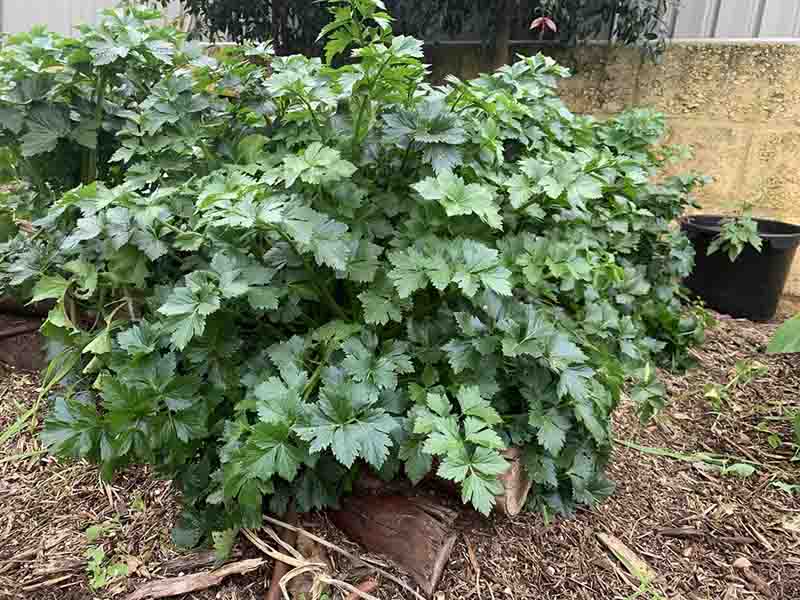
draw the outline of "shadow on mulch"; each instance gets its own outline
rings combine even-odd
[[[747,598],[800,599],[800,486],[800,461],[787,416],[800,409],[800,356],[767,356],[763,353],[774,326],[722,318],[703,347],[695,351],[698,367],[681,376],[662,374],[672,401],[651,425],[641,426],[629,401],[615,415],[616,446],[608,474],[618,483],[615,495],[598,508],[546,525],[536,513],[509,518],[482,519],[464,509],[464,526],[436,600],[565,599],[594,600],[630,599],[743,600]],[[129,469],[110,485],[101,484],[96,468],[82,462],[60,462],[43,454],[36,438],[27,431],[0,448],[0,598],[71,600],[112,597],[134,589],[148,577],[161,574],[160,566],[179,555],[169,543],[169,529],[178,510],[169,483],[154,479],[146,469]],[[108,532],[101,543],[109,556],[130,557],[136,575],[103,592],[90,591],[85,572],[86,527],[106,523]],[[5,430],[36,398],[37,378],[23,372],[0,372],[0,431]],[[767,366],[766,375],[733,392],[730,402],[717,412],[702,395],[707,383],[727,383],[738,360],[755,359]],[[264,569],[187,598],[245,600],[263,598],[270,572],[269,563]],[[597,539],[598,532],[614,535],[659,575],[655,583],[645,590]],[[746,478],[723,474],[704,459],[709,455],[751,465],[756,471]],[[359,551],[318,515],[305,525],[348,550]],[[333,556],[340,577],[356,583],[365,573]],[[384,580],[375,595],[386,600],[410,596]],[[749,560],[750,569],[733,567],[743,557]],[[255,550],[242,544],[243,553],[255,556]]]

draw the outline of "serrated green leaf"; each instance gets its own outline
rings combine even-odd
[[[527,447],[523,455],[523,463],[529,475],[535,482],[555,489],[558,485],[556,465],[552,458],[538,454],[532,447]]]
[[[372,282],[375,278],[377,271],[381,264],[379,259],[383,251],[383,247],[363,239],[359,241],[358,249],[348,262],[347,267],[348,278],[354,281],[365,283]]]
[[[98,334],[94,338],[94,339],[85,346],[82,352],[84,353],[90,353],[96,355],[101,355],[110,353],[112,348],[111,341],[110,328],[106,327]]]
[[[222,531],[218,531],[212,532],[212,536],[215,555],[217,561],[222,562],[226,560],[230,557],[238,536],[238,530],[234,529],[229,529]]]
[[[52,299],[60,300],[64,296],[72,283],[59,275],[44,275],[38,279],[33,289],[31,303]]]
[[[502,419],[495,409],[491,406],[490,402],[482,398],[479,386],[464,386],[459,389],[457,396],[463,415],[476,417],[488,425],[495,425],[502,422]]]
[[[577,418],[590,432],[592,436],[598,444],[606,444],[608,437],[607,428],[598,417],[596,413],[593,401],[589,398],[584,397],[579,399],[576,398],[573,407]]]
[[[302,412],[302,406],[301,393],[307,381],[307,376],[303,371],[293,382],[293,388],[289,389],[282,380],[276,377],[272,377],[257,386],[254,390],[254,394],[257,400],[256,409],[261,420],[267,423],[283,423],[292,426]]]
[[[247,300],[254,309],[270,311],[278,308],[280,300],[280,292],[277,288],[269,287],[250,288],[247,292]]]
[[[570,340],[569,336],[563,332],[559,332],[551,338],[547,352],[547,357],[554,369],[561,370],[572,364],[579,363],[583,363],[587,358],[580,348]]]
[[[395,56],[404,57],[423,58],[423,43],[419,40],[409,36],[400,35],[392,38],[390,50]],[[386,7],[382,6],[383,10],[385,11]]]
[[[455,416],[449,416],[447,417],[435,417],[432,421],[432,431],[424,444],[423,448],[426,453],[439,456],[452,454],[464,451],[464,444],[459,423]]]
[[[495,229],[502,229],[502,221],[500,217],[498,207],[494,201],[494,194],[490,188],[476,184],[465,184],[464,180],[449,171],[443,171],[434,178],[427,178],[412,186],[424,199],[440,203],[448,216],[456,216],[474,214]]]
[[[310,145],[299,155],[287,156],[283,163],[286,186],[291,187],[299,179],[305,183],[312,184],[330,183],[351,177],[357,169],[352,163],[343,159],[338,151],[324,146],[320,142],[315,142]]]
[[[424,270],[425,258],[420,252],[412,248],[402,252],[398,251],[389,254],[389,259],[394,267],[389,273],[389,276],[396,288],[400,298],[407,298],[414,292],[427,286],[427,277]]]
[[[479,370],[480,364],[480,355],[474,348],[471,342],[464,340],[453,339],[441,348],[447,355],[448,361],[454,373],[458,374],[468,369]]]
[[[293,481],[296,477],[303,459],[303,453],[296,445],[291,442],[289,435],[290,429],[288,423],[259,423],[254,426],[252,435],[247,444],[247,452],[257,458],[249,468],[262,480],[268,480],[276,474],[287,481]]]
[[[561,374],[558,385],[558,393],[560,397],[565,397],[570,396],[576,400],[582,400],[588,397],[589,391],[588,380],[592,378],[594,374],[593,370],[586,367],[580,368],[568,368]]]
[[[772,354],[783,353],[796,353],[800,352],[800,315],[786,321],[777,329],[767,348],[767,352]]]
[[[67,136],[71,130],[68,118],[62,105],[48,105],[38,107],[31,112],[26,120],[28,131],[21,137],[21,152],[24,157],[30,157],[55,150],[59,139]]]
[[[177,523],[173,528],[171,532],[171,537],[174,544],[180,548],[194,548],[200,541],[203,535],[205,525],[200,515],[196,511],[188,510],[182,513]]]
[[[500,264],[498,251],[490,248],[474,240],[463,240],[461,250],[464,263],[456,267],[453,279],[467,296],[472,297],[477,293],[479,284],[483,284],[487,288],[501,295],[511,295],[510,277],[511,272]]]
[[[368,290],[359,294],[358,297],[362,304],[364,313],[364,320],[370,324],[375,324],[384,325],[391,321],[401,322],[402,318],[402,314],[399,305],[394,302],[391,297]]]
[[[471,459],[471,465],[474,470],[488,477],[496,477],[506,472],[510,465],[496,449],[484,448],[476,448]]]
[[[566,418],[559,414],[554,412],[550,412],[537,418],[534,422],[533,418],[531,424],[537,428],[537,439],[542,446],[553,456],[558,456],[564,446],[566,439],[566,433],[570,428],[570,423]]]
[[[467,417],[464,422],[465,439],[469,442],[485,448],[500,449],[505,449],[505,445],[500,436],[483,421],[474,417]]]
[[[434,413],[442,417],[450,415],[452,410],[451,404],[448,398],[444,395],[428,393],[426,397],[426,404]]]
[[[415,485],[424,479],[432,469],[432,456],[424,452],[421,445],[418,441],[413,443],[408,443],[402,446],[399,454],[399,458],[404,461],[405,472],[410,481]]]
[[[462,501],[471,503],[478,511],[487,516],[489,515],[496,502],[496,496],[500,495],[503,491],[502,486],[498,480],[490,477],[485,477],[473,472],[465,478],[461,486],[462,492]]]
[[[439,466],[437,473],[438,476],[444,479],[456,482],[463,482],[470,472],[471,458],[463,448],[459,448],[459,450],[451,453],[444,457]]]

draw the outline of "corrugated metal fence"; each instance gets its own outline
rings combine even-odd
[[[0,0],[0,31],[14,33],[28,31],[32,26],[42,24],[47,26],[50,30],[67,35],[74,33],[74,28],[81,23],[94,22],[98,11],[115,6],[119,0]],[[180,13],[180,7],[179,2],[173,1],[166,12],[170,18],[176,18]]]
[[[677,14],[673,14],[670,20],[673,38],[800,38],[800,0],[682,0]]]
[[[682,0],[679,10],[669,18],[673,38],[800,38],[800,0]],[[45,24],[52,30],[67,34],[79,23],[93,20],[97,10],[115,5],[115,0],[0,0],[0,30],[7,32],[25,31],[35,24]],[[177,0],[170,9],[171,16],[176,16],[179,11]]]

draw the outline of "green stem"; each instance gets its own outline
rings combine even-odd
[[[352,142],[351,153],[354,158],[356,157],[356,152],[360,144],[359,133],[365,111],[366,105],[369,99],[369,87],[362,100],[354,127],[353,140]]]
[[[519,206],[516,210],[516,212],[521,213],[534,204],[538,203],[541,198],[542,194],[537,194],[539,195],[534,195],[531,199]]]
[[[453,112],[463,96],[465,92],[462,90],[456,98],[456,99],[451,106],[450,110],[447,112],[451,113]]]
[[[25,172],[26,170],[34,186],[38,189],[39,193],[48,196],[52,196],[51,190],[48,187],[44,178],[31,161],[24,157],[12,147],[10,147],[14,159],[14,163],[22,167]],[[17,167],[14,167],[15,171],[19,171]],[[22,173],[18,173],[21,179]]]
[[[360,131],[365,113],[367,104],[369,100],[374,87],[383,71],[387,67],[393,57],[390,55],[381,65],[373,79],[367,85],[365,89],[365,93],[355,122],[353,136],[351,152],[352,156],[356,158],[356,152],[361,141],[360,136]]]
[[[84,177],[84,183],[88,184],[97,180],[99,135],[102,123],[103,111],[103,104],[105,95],[106,81],[106,77],[105,73],[101,73],[98,78],[96,93],[95,121],[96,139],[95,148],[89,150],[87,168]]]
[[[330,292],[325,286],[319,285],[313,279],[314,270],[312,265],[310,265],[307,257],[301,254],[304,266],[310,277],[313,277],[310,281],[311,284],[324,299],[336,315],[343,320],[349,320],[348,316],[344,310],[336,301]]]
[[[107,292],[107,288],[101,287],[99,291],[98,298],[96,306],[96,314],[94,322],[90,330],[94,330],[99,322],[100,319],[104,312],[105,300]]]
[[[315,369],[310,379],[306,385],[303,392],[303,401],[306,402],[314,390],[320,379],[321,379],[322,371],[327,364],[330,357],[333,351],[333,348],[326,348],[324,354],[320,362]]]
[[[349,320],[348,316],[342,307],[338,304],[329,291],[323,286],[318,285],[314,278],[315,271],[313,267],[309,262],[307,257],[296,247],[293,240],[281,230],[276,228],[275,230],[290,246],[296,254],[300,257],[309,276],[309,283],[314,287],[317,292],[327,303],[333,312],[340,318],[344,320]]]
[[[409,139],[409,143],[404,155],[400,170],[400,174],[404,174],[410,154],[410,152],[414,142]]]
[[[177,234],[178,234],[188,233],[184,231],[164,220],[159,220],[159,223],[164,226],[171,231]]]
[[[326,363],[322,361],[316,368],[311,377],[311,378],[304,388],[303,397],[303,402],[307,402],[310,396],[315,388],[321,377],[322,370]]]
[[[295,94],[306,107],[309,112],[315,127],[323,140],[327,139],[319,121],[317,118],[316,114],[308,100],[299,94]]]

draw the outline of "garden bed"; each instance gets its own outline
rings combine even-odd
[[[614,415],[614,431],[618,441],[608,473],[618,486],[614,496],[596,509],[547,526],[537,513],[486,520],[463,508],[459,526],[462,531],[436,597],[457,599],[568,598],[596,600],[618,598],[675,599],[800,598],[800,486],[800,463],[791,460],[798,450],[789,446],[791,423],[777,419],[800,407],[800,356],[772,357],[762,353],[774,326],[722,318],[704,346],[693,352],[700,365],[684,376],[663,375],[672,401],[652,425],[641,427],[629,402]],[[28,430],[0,447],[0,597],[63,600],[118,596],[136,589],[149,577],[178,574],[174,561],[179,555],[169,542],[169,529],[178,511],[169,483],[156,480],[145,469],[130,469],[117,476],[111,485],[102,485],[96,468],[85,463],[65,463],[40,453],[39,443]],[[37,379],[28,373],[3,370],[0,382],[0,431],[4,431],[35,402]],[[89,590],[84,555],[89,545],[102,545],[108,555],[127,562],[133,576],[98,592]],[[730,402],[717,413],[703,396],[708,382],[727,383],[737,362],[750,357],[768,366],[767,373],[732,394]],[[259,571],[229,580],[191,598],[261,599],[270,578],[269,562]],[[645,590],[626,568],[599,540],[598,533],[614,536],[655,572],[659,578]],[[708,454],[729,456],[731,462],[756,466],[751,476],[725,475],[703,458]],[[304,522],[313,531],[351,551],[360,552],[320,516]],[[370,574],[334,556],[337,575],[355,585]],[[383,580],[375,594],[381,598],[406,598],[408,594]],[[84,533],[88,527],[102,524],[105,530],[99,541],[91,544]],[[259,553],[244,540],[238,544],[245,556],[257,557]],[[764,425],[783,442],[773,449]]]

